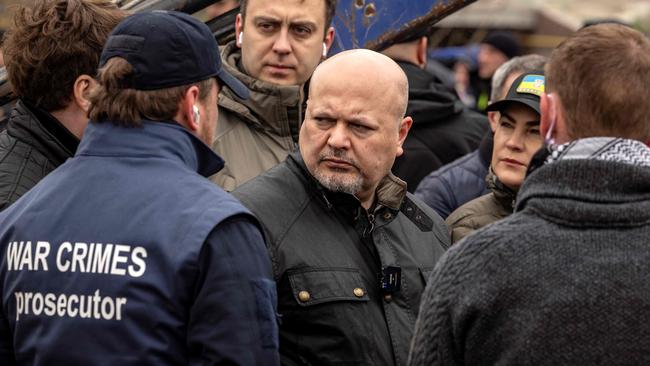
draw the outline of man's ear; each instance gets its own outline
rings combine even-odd
[[[90,102],[89,97],[91,92],[97,85],[96,80],[90,76],[85,74],[81,74],[83,75],[78,76],[73,85],[73,102],[82,110],[87,114],[91,103]]]
[[[556,144],[562,144],[571,141],[571,137],[566,122],[562,102],[557,94],[553,93],[547,94],[543,93],[540,98],[540,131],[543,136],[552,138]],[[548,135],[550,129],[550,137]]]
[[[183,98],[179,104],[179,110],[176,115],[175,119],[178,123],[182,125],[195,134],[199,131],[200,127],[200,118],[195,118],[194,108],[197,104],[199,95],[199,89],[195,84],[187,89]]]
[[[326,31],[324,40],[323,41],[326,47],[326,50],[329,51],[333,42],[335,34],[335,29],[332,27],[328,27],[330,28]]]
[[[243,31],[244,24],[243,23],[243,19],[241,13],[240,13],[236,15],[235,26],[235,35],[236,43],[237,47],[241,48],[241,34]]]
[[[418,40],[417,47],[417,54],[418,66],[423,69],[426,67],[427,61],[427,60],[428,38],[423,36]]]
[[[413,121],[411,117],[407,116],[401,120],[398,133],[398,147],[397,151],[396,156],[401,156],[403,153],[403,144],[405,140],[412,125]]]
[[[498,124],[498,121],[500,117],[500,113],[497,111],[491,111],[487,112],[488,121],[489,121],[492,132],[495,132],[496,129]]]
[[[548,94],[543,93],[539,97],[539,131],[542,136],[546,136],[551,128],[552,121],[556,117],[550,114],[554,113],[554,111],[551,111],[552,108],[551,103],[552,103],[549,99]]]

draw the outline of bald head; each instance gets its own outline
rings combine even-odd
[[[405,116],[408,100],[408,80],[401,68],[390,58],[380,53],[365,49],[355,49],[342,52],[324,61],[317,67],[312,76],[310,86],[310,96],[313,88],[319,87],[321,83],[336,82],[351,88],[358,88],[373,91],[377,98],[387,104],[378,104],[381,108],[385,108],[387,113],[392,113],[395,117],[396,121],[400,121]]]
[[[299,147],[307,169],[321,184],[329,190],[354,194],[366,209],[372,205],[379,182],[389,173],[396,157],[403,153],[402,145],[412,124],[412,118],[404,117],[408,96],[408,84],[406,76],[398,65],[385,55],[367,50],[354,50],[341,53],[322,63],[313,74],[305,119],[300,132]]]

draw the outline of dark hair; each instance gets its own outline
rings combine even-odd
[[[82,74],[95,75],[102,48],[110,32],[127,15],[109,0],[37,0],[32,7],[20,7],[14,17],[15,26],[6,32],[3,44],[3,53],[9,80],[16,95],[27,100],[48,111],[64,108],[70,101],[75,80]]]
[[[199,90],[199,100],[204,101],[208,98],[213,84],[217,79],[211,78],[196,83],[162,89],[145,91],[122,87],[125,81],[133,72],[133,67],[126,59],[115,57],[108,60],[98,73],[99,84],[91,93],[90,97],[91,105],[89,111],[89,118],[95,122],[104,122],[109,121],[117,125],[128,127],[141,126],[143,118],[158,121],[172,121],[179,110],[179,104],[190,86],[197,86]]]
[[[337,4],[337,0],[322,0],[325,4],[325,20],[324,29],[326,33],[330,26],[335,13]],[[245,18],[247,4],[249,0],[240,0],[240,13],[242,16],[242,18]]]
[[[648,119],[650,112],[650,50],[650,40],[641,33],[626,26],[614,24],[600,24],[583,28],[560,44],[553,52],[546,67],[546,91],[557,93],[562,103],[569,137],[573,139],[600,136],[607,136],[629,138],[644,141],[650,137],[650,123]]]

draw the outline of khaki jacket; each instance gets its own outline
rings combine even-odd
[[[468,202],[457,209],[445,220],[451,232],[451,241],[454,243],[469,235],[480,228],[511,215],[513,211],[516,193],[509,188],[500,183],[490,168],[486,181],[488,186],[492,192]]]
[[[241,52],[233,41],[225,46],[222,51],[223,67],[250,89],[250,98],[245,101],[238,98],[227,86],[223,87],[218,97],[219,115],[215,138],[212,144],[213,150],[225,160],[225,167],[210,179],[227,191],[232,191],[238,186],[283,161],[289,153],[297,148],[298,133],[302,118],[303,86],[281,86],[255,79],[242,72],[240,65]]]

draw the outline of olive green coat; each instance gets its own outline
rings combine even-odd
[[[468,202],[456,209],[446,220],[446,222],[450,230],[452,244],[467,236],[476,230],[508,216],[513,213],[514,204],[516,196],[516,192],[502,184],[490,169],[486,181],[492,192]]]
[[[212,145],[213,150],[225,160],[225,167],[210,179],[227,191],[231,191],[241,184],[273,167],[285,159],[288,153],[296,149],[299,129],[302,119],[303,86],[281,86],[255,79],[242,72],[240,64],[241,52],[233,41],[225,46],[222,51],[223,67],[250,89],[250,98],[244,101],[239,98],[225,85],[218,95],[219,116],[215,136]]]

